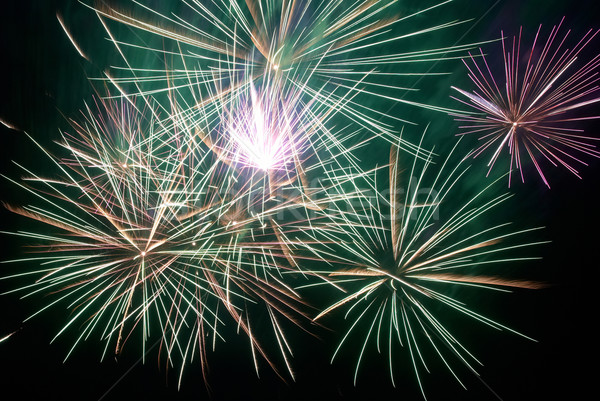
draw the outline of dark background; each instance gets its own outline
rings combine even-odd
[[[474,323],[457,331],[484,366],[479,368],[480,379],[458,368],[469,391],[464,391],[441,366],[422,376],[429,400],[485,400],[582,399],[588,392],[595,393],[596,323],[597,316],[599,197],[600,162],[588,159],[590,166],[582,169],[583,181],[558,169],[550,170],[552,190],[546,189],[532,177],[525,185],[517,181],[512,189],[516,198],[506,212],[507,218],[528,225],[545,225],[542,238],[553,242],[537,249],[543,260],[529,265],[531,277],[553,284],[545,289],[497,296],[488,295],[476,300],[478,309],[537,340],[532,342],[506,332],[498,332]],[[76,2],[55,1],[3,2],[0,26],[0,48],[2,71],[0,78],[0,118],[27,132],[45,146],[58,137],[59,127],[65,127],[65,116],[75,116],[92,92],[85,75],[99,74],[101,66],[111,61],[102,28],[90,10]],[[110,357],[100,364],[101,344],[90,341],[77,348],[66,362],[62,362],[71,347],[68,334],[49,345],[64,320],[61,310],[53,310],[25,323],[21,321],[40,306],[40,299],[21,299],[14,294],[0,296],[0,337],[19,330],[0,345],[0,383],[5,399],[108,399],[205,399],[209,396],[197,362],[186,368],[181,389],[177,389],[177,374],[157,361],[155,349],[143,364],[137,363],[142,347],[132,343],[118,362]],[[283,383],[264,365],[259,380],[254,373],[247,343],[242,339],[219,345],[209,356],[209,383],[213,399],[422,399],[409,365],[393,389],[384,365],[375,358],[364,365],[356,389],[352,384],[352,360],[343,358],[329,366],[329,359],[338,338],[325,331],[318,331],[320,340],[302,333],[293,333],[297,382]],[[512,35],[521,26],[531,34],[543,22],[546,32],[564,16],[577,37],[591,27],[600,28],[600,8],[594,1],[456,1],[445,9],[458,18],[475,20],[452,34],[465,33],[462,42],[499,38],[501,28]],[[11,160],[43,170],[45,165],[22,132],[0,125],[0,173],[13,179],[21,175]],[[451,106],[449,85],[468,85],[462,65],[459,61],[447,68],[453,74],[424,84],[432,94],[431,103]],[[434,141],[453,141],[456,125],[449,116],[417,111],[417,119],[433,120]],[[94,66],[78,56],[57,22],[56,13],[62,13],[82,47],[94,56]],[[2,235],[2,261],[20,255],[19,242],[10,236]],[[21,201],[22,194],[4,179],[0,184],[0,200],[13,203]],[[22,220],[2,209],[0,231],[17,231],[23,224]],[[585,126],[588,134],[599,137],[600,123],[592,121]],[[0,280],[0,291],[9,291],[14,283]],[[590,53],[599,51],[597,41]],[[482,169],[471,172],[484,175]]]

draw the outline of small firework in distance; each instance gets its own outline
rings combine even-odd
[[[585,63],[578,59],[584,49],[599,32],[590,30],[572,47],[567,44],[570,32],[558,36],[564,18],[558,26],[554,26],[545,43],[539,46],[541,27],[539,27],[531,48],[526,51],[521,49],[521,30],[518,37],[513,37],[512,46],[502,38],[505,82],[497,82],[483,52],[479,61],[471,55],[471,65],[464,61],[469,71],[469,76],[477,88],[473,93],[453,87],[469,101],[457,100],[481,112],[476,114],[455,114],[457,121],[463,122],[460,135],[479,134],[481,143],[466,157],[477,157],[488,151],[493,152],[488,164],[489,173],[506,146],[510,155],[509,170],[518,169],[524,182],[524,159],[530,159],[546,186],[550,187],[541,161],[545,160],[555,166],[563,166],[578,177],[577,165],[586,165],[582,156],[600,157],[600,153],[594,144],[598,138],[583,135],[583,129],[573,128],[572,123],[596,118],[600,116],[580,116],[576,114],[581,108],[600,101],[598,81],[598,72],[600,64],[600,54]],[[509,172],[509,187],[512,176]]]

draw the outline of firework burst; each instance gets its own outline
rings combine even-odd
[[[463,22],[454,20],[437,24],[425,23],[421,29],[407,30],[403,23],[416,21],[451,2],[445,1],[409,13],[393,1],[364,0],[353,2],[338,0],[330,2],[297,1],[255,1],[235,2],[212,0],[207,2],[183,2],[169,11],[138,3],[129,11],[104,5],[93,8],[125,63],[123,67],[113,67],[106,77],[124,94],[141,94],[157,97],[176,90],[190,109],[210,104],[217,98],[230,95],[251,82],[256,87],[269,85],[282,92],[292,89],[317,108],[326,108],[362,127],[371,137],[380,136],[413,152],[418,149],[408,141],[399,142],[393,127],[408,120],[388,111],[390,102],[447,112],[450,110],[405,99],[406,94],[418,90],[411,86],[415,78],[443,74],[431,70],[434,63],[457,58],[474,45],[463,45],[406,52],[389,51],[392,44],[413,40],[441,30],[446,30]],[[135,28],[136,32],[152,34],[140,41],[124,40],[119,33],[123,25]],[[162,48],[153,45],[152,35],[162,38]],[[136,60],[145,60],[142,68]],[[425,71],[421,67],[425,65],[432,67]]]
[[[599,101],[598,92],[598,70],[600,66],[600,54],[585,63],[578,61],[584,49],[599,32],[590,30],[570,49],[567,44],[570,31],[560,36],[562,22],[553,28],[544,44],[539,47],[541,25],[537,32],[531,48],[524,52],[521,48],[521,30],[518,37],[513,37],[512,46],[502,37],[502,45],[504,61],[504,82],[498,84],[482,50],[479,63],[472,55],[470,64],[464,61],[469,71],[469,76],[477,88],[473,93],[458,88],[452,87],[469,101],[460,101],[482,113],[478,115],[457,114],[457,120],[463,122],[461,135],[479,134],[481,143],[468,156],[478,157],[487,151],[494,151],[489,162],[489,173],[506,147],[510,155],[509,187],[513,169],[518,169],[524,182],[523,163],[525,157],[530,159],[544,183],[550,187],[540,161],[545,160],[555,166],[563,166],[578,177],[577,165],[586,165],[581,156],[600,157],[595,145],[598,138],[583,135],[583,130],[572,127],[572,123],[600,117],[577,116],[579,109]]]
[[[11,277],[37,277],[34,283],[16,289],[28,295],[49,294],[54,298],[36,314],[56,305],[64,305],[73,313],[56,336],[77,326],[79,334],[73,346],[97,334],[106,343],[104,355],[112,348],[117,356],[131,336],[141,332],[145,356],[148,340],[161,345],[170,364],[181,363],[181,368],[197,354],[201,358],[203,370],[206,365],[206,350],[225,337],[225,327],[231,325],[248,336],[257,371],[259,356],[279,371],[252,329],[252,309],[266,308],[277,344],[289,372],[293,375],[288,359],[291,351],[281,323],[282,318],[297,323],[304,316],[302,300],[281,280],[281,271],[293,268],[286,263],[297,261],[278,240],[286,234],[285,226],[278,225],[276,234],[272,229],[275,214],[283,208],[271,209],[243,185],[229,166],[214,160],[212,152],[193,140],[194,136],[163,131],[172,118],[163,121],[145,120],[130,102],[99,101],[100,113],[89,107],[82,122],[72,121],[75,135],[64,134],[61,144],[67,156],[58,158],[39,146],[59,170],[59,178],[42,177],[24,168],[27,175],[22,182],[12,181],[33,195],[38,204],[21,207],[6,205],[9,210],[43,224],[37,231],[13,233],[31,242],[33,255],[19,261],[40,263],[41,269],[17,274]]]
[[[318,314],[314,320],[321,319],[338,309],[347,308],[346,318],[352,323],[334,354],[334,358],[352,335],[360,337],[361,326],[368,328],[359,350],[354,379],[356,384],[359,368],[369,346],[375,346],[380,353],[386,347],[391,381],[395,385],[394,367],[398,348],[407,349],[419,383],[422,370],[428,370],[425,356],[429,350],[439,357],[457,379],[449,357],[455,357],[473,371],[473,362],[478,362],[444,324],[440,309],[452,310],[497,329],[513,330],[478,313],[462,302],[452,290],[460,286],[470,286],[491,290],[505,290],[501,287],[538,288],[540,283],[509,278],[497,273],[501,263],[530,259],[510,256],[517,249],[538,244],[516,241],[530,230],[508,231],[509,223],[489,224],[478,230],[475,225],[489,219],[492,212],[507,202],[511,195],[489,196],[490,186],[459,204],[448,202],[450,198],[459,198],[457,188],[467,168],[448,166],[450,157],[438,168],[432,169],[432,163],[415,160],[406,172],[401,169],[398,148],[393,146],[390,154],[389,175],[389,191],[379,192],[376,172],[364,175],[369,190],[355,190],[363,195],[355,198],[353,204],[335,203],[337,210],[331,214],[332,222],[327,229],[327,233],[338,240],[331,242],[344,246],[347,268],[329,271],[329,277],[343,292],[341,298]]]

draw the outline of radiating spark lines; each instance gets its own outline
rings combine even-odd
[[[596,148],[597,137],[584,135],[582,129],[575,127],[573,123],[598,118],[598,116],[580,116],[580,109],[598,102],[598,72],[600,65],[600,55],[596,55],[587,61],[578,60],[584,50],[597,35],[598,31],[590,30],[571,47],[568,43],[570,31],[559,35],[559,31],[565,18],[558,25],[553,27],[545,43],[539,45],[541,30],[540,25],[530,49],[521,49],[521,33],[512,39],[512,46],[503,36],[502,43],[504,62],[504,82],[498,81],[482,50],[480,63],[472,55],[470,64],[465,61],[470,78],[478,89],[472,93],[458,88],[453,88],[468,99],[461,102],[477,110],[480,114],[456,113],[457,121],[463,122],[460,135],[478,134],[481,142],[468,156],[478,157],[493,149],[488,165],[490,173],[506,147],[510,155],[509,172],[509,187],[512,177],[512,169],[519,170],[522,182],[525,178],[523,163],[528,159],[534,166],[545,185],[550,187],[543,161],[555,166],[562,166],[581,179],[577,166],[586,165],[584,157],[600,157],[600,153]]]
[[[333,222],[328,229],[336,244],[345,250],[339,254],[348,255],[347,268],[329,271],[330,279],[344,290],[338,301],[323,309],[314,319],[321,321],[336,310],[344,307],[350,326],[334,354],[334,359],[352,335],[356,337],[364,336],[358,354],[354,379],[355,383],[367,348],[376,345],[379,352],[386,347],[391,381],[395,385],[397,379],[394,366],[401,363],[397,356],[399,348],[404,348],[409,356],[424,397],[426,392],[421,383],[421,371],[429,369],[425,355],[431,353],[438,356],[460,383],[449,356],[454,357],[474,372],[473,362],[479,362],[445,325],[441,308],[447,308],[497,329],[515,331],[478,313],[444,288],[450,286],[473,286],[481,289],[522,288],[540,288],[541,283],[488,273],[504,263],[530,259],[526,257],[511,257],[511,251],[543,243],[518,240],[536,229],[510,231],[508,223],[485,223],[494,211],[509,201],[510,195],[489,196],[490,185],[462,203],[457,203],[458,187],[467,168],[452,165],[450,156],[438,166],[413,158],[412,167],[401,170],[402,159],[396,146],[391,148],[389,169],[389,192],[380,190],[376,172],[364,175],[369,191],[359,191],[361,202],[350,208],[342,202],[335,203],[338,210],[330,214]],[[473,226],[482,223],[484,228],[479,230]],[[366,336],[360,327],[367,327]]]
[[[399,123],[408,123],[407,118],[383,112],[390,100],[411,107],[422,107],[444,112],[451,110],[404,99],[410,80],[415,76],[438,75],[438,72],[420,72],[419,67],[429,61],[451,60],[460,56],[474,45],[463,45],[403,52],[390,51],[392,44],[446,30],[464,22],[455,20],[425,26],[412,32],[403,28],[403,23],[414,21],[451,2],[444,1],[407,14],[395,1],[362,0],[350,4],[346,1],[316,2],[311,0],[274,2],[266,1],[226,2],[219,0],[182,2],[175,13],[170,14],[160,9],[154,9],[142,2],[133,1],[132,12],[101,4],[94,8],[109,36],[123,58],[126,66],[112,68],[110,80],[127,94],[151,95],[158,98],[167,93],[175,91],[187,102],[189,108],[201,107],[252,82],[253,86],[272,85],[275,80],[281,91],[292,88],[299,92],[306,103],[313,102],[316,108],[325,107],[359,125],[373,137],[381,137],[395,144],[399,143],[395,128]],[[151,34],[134,43],[120,39],[115,32],[120,24],[135,28],[137,32]],[[141,67],[135,61],[143,53],[164,61]],[[423,150],[404,140],[400,146],[409,151]],[[152,44],[155,36],[164,39],[160,47]]]
[[[265,223],[274,212],[265,206],[247,211],[247,199],[253,195],[245,186],[236,187],[235,171],[213,159],[213,154],[206,148],[201,152],[193,142],[182,143],[177,135],[164,135],[165,122],[145,121],[131,103],[124,101],[99,101],[100,112],[88,106],[82,122],[72,121],[75,134],[64,134],[62,144],[68,155],[59,159],[40,147],[58,169],[60,178],[46,178],[22,167],[27,176],[23,182],[12,181],[31,194],[40,203],[22,207],[6,205],[9,210],[42,224],[47,229],[14,233],[32,243],[33,255],[20,261],[40,264],[40,269],[16,274],[12,277],[37,276],[35,283],[16,289],[30,296],[41,293],[53,294],[53,299],[32,316],[60,303],[73,312],[57,335],[77,326],[79,333],[73,347],[97,334],[106,344],[105,356],[111,345],[117,356],[131,335],[141,335],[144,346],[150,338],[160,338],[170,364],[180,361],[181,367],[198,352],[204,368],[206,361],[207,335],[219,340],[224,326],[233,325],[249,337],[253,356],[264,358],[277,372],[277,368],[252,330],[249,304],[263,305],[271,317],[273,333],[290,374],[289,350],[280,321],[282,317],[296,322],[304,316],[302,300],[279,278],[291,257],[277,240],[285,233],[285,226],[279,225],[277,235],[271,231],[273,226]]]

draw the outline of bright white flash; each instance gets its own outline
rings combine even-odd
[[[248,104],[242,105],[237,105],[236,110],[231,111],[228,130],[233,148],[234,158],[237,162],[247,166],[260,169],[266,171],[274,169],[282,169],[292,157],[295,150],[301,148],[292,142],[298,137],[291,131],[290,122],[293,118],[292,106],[276,99],[266,97],[257,91],[254,86],[250,84]]]

